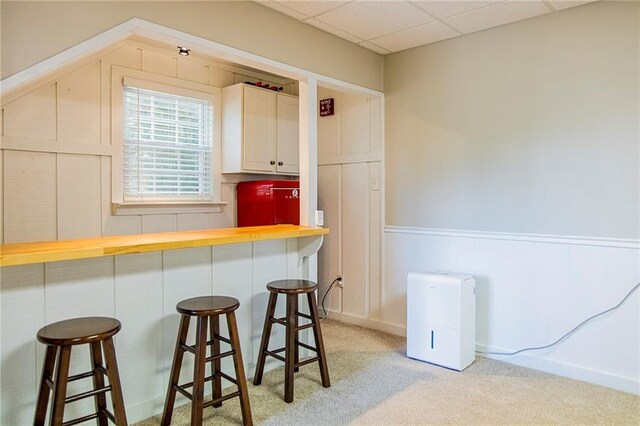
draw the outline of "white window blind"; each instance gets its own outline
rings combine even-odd
[[[211,101],[195,98],[185,97],[125,85],[124,93],[123,193],[125,202],[166,201],[211,201],[213,197],[212,143],[213,109]]]

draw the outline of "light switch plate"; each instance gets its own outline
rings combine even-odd
[[[316,226],[321,227],[325,226],[324,225],[324,215],[322,210],[317,210],[315,213],[315,222]]]

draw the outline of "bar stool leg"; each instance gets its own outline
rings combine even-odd
[[[299,303],[298,304],[299,299],[297,295],[294,296],[296,297],[292,297],[292,301],[294,304],[293,308],[296,313],[295,318],[293,323],[294,331],[294,343],[295,341],[294,348],[294,372],[299,372],[298,362],[299,364],[299,348],[298,344],[299,334],[297,330],[299,323],[297,314]]]
[[[257,386],[261,384],[262,380],[266,356],[266,352],[268,348],[272,326],[271,318],[275,316],[275,311],[277,299],[277,293],[270,293],[266,311],[261,342],[253,380],[253,384]]]
[[[323,387],[330,387],[330,381],[327,364],[325,352],[322,335],[320,327],[320,322],[315,294],[313,293],[307,293],[307,297],[312,318],[314,325],[312,328],[316,345],[318,351],[317,355],[319,359],[319,366]]]
[[[230,339],[234,352],[233,359],[238,390],[240,391],[240,402],[244,425],[249,426],[253,424],[247,387],[240,342],[238,332],[236,319],[234,311],[226,314]]]
[[[218,374],[221,370],[221,361],[219,358],[211,361],[212,370],[212,375],[214,375],[212,382],[212,398],[215,400],[222,397],[222,391],[221,376]],[[220,341],[215,337],[220,335],[219,320],[219,316],[209,316],[210,338],[212,342],[212,355],[217,355],[221,354]],[[217,408],[222,406],[222,402],[212,405]]]
[[[285,385],[284,398],[285,402],[289,403],[293,401],[294,389],[295,350],[296,346],[296,332],[295,328],[296,316],[296,308],[297,294],[287,294],[286,299],[286,309],[287,313],[286,318],[285,360]]]
[[[207,331],[207,318],[197,317],[197,327],[195,349],[195,362],[193,379],[191,417],[191,426],[197,426],[202,425],[203,414],[205,374],[206,365]]]
[[[61,346],[58,351],[57,364],[55,376],[53,396],[53,409],[50,421],[51,426],[57,426],[62,425],[63,421],[68,377],[71,351],[71,346]]]
[[[189,328],[190,317],[186,315],[181,315],[181,319],[176,344],[170,377],[161,424],[164,426],[170,425],[175,401],[176,395],[175,385],[177,387],[184,353],[184,349],[181,348],[181,345],[186,344],[186,340]]]
[[[115,422],[117,426],[127,426],[127,422],[124,402],[120,378],[117,364],[116,355],[113,343],[113,339],[109,337],[102,342],[104,350],[107,374],[111,388],[111,396],[114,410]]]
[[[91,348],[91,363],[94,374],[93,381],[94,390],[102,389],[105,385],[104,376],[103,372],[98,368],[103,366],[102,353],[100,342],[94,342],[90,344]],[[98,423],[100,426],[104,426],[108,425],[108,419],[105,413],[106,407],[106,398],[105,393],[99,393],[95,395],[95,406],[98,417]]]
[[[46,348],[45,356],[39,390],[34,421],[34,426],[43,426],[45,422],[50,392],[50,389],[47,383],[47,380],[52,381],[56,357],[57,351],[57,347],[47,345]]]

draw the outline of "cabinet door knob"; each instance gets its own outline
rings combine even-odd
[[[284,163],[282,162],[278,162],[279,167],[280,166],[283,166]]]
[[[275,165],[276,163],[276,162],[272,160],[271,162],[270,160],[270,165]]]

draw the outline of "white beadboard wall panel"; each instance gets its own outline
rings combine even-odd
[[[318,158],[334,157],[341,154],[342,135],[341,130],[342,110],[341,93],[330,89],[318,87],[318,99],[321,100],[330,98],[334,98],[334,115],[322,117],[318,117]]]
[[[120,375],[125,399],[128,407],[134,407],[128,410],[130,421],[152,417],[157,410],[152,401],[160,405],[163,398],[164,378],[162,360],[160,356],[162,348],[163,291],[162,252],[115,256],[115,316],[122,324],[122,329],[116,337],[116,345]]]
[[[162,361],[165,383],[167,382],[171,367],[180,317],[176,310],[176,305],[182,300],[193,297],[212,294],[212,247],[201,247],[200,248],[173,250],[163,252],[163,312],[162,335]],[[181,383],[193,376],[193,357],[185,357],[181,374]],[[188,342],[192,345],[195,341],[195,319],[191,320]],[[181,401],[187,401],[182,396]]]
[[[286,278],[287,271],[286,252],[287,254],[286,240],[254,242],[252,255],[253,259],[253,275],[252,280],[253,286],[253,306],[254,312],[262,312],[264,316],[254,315],[252,322],[252,343],[253,348],[259,348],[263,327],[269,293],[266,289],[267,282]],[[284,326],[277,327],[273,325],[270,342],[270,347],[277,348],[284,347]],[[279,297],[276,309],[276,316],[281,317],[285,316],[285,301],[283,297]],[[275,360],[267,360],[267,365],[277,365]]]
[[[142,233],[172,232],[177,231],[177,214],[168,214],[164,215],[145,215],[141,217],[142,223]]]
[[[33,410],[37,388],[37,377],[33,373],[41,368],[36,356],[38,344],[35,339],[37,331],[45,325],[44,268],[41,264],[0,268],[0,288],[2,295],[0,310],[0,326],[2,367],[0,371],[0,393],[2,397],[0,401],[0,424],[14,425],[29,424],[33,421]]]
[[[4,243],[52,240],[57,239],[56,186],[56,154],[4,150]]]
[[[343,276],[345,284],[343,289],[342,312],[346,314],[361,317],[368,317],[368,294],[369,288],[368,275],[369,223],[368,217],[369,191],[369,164],[365,163],[343,164],[343,184],[342,204],[343,208],[342,223]]]
[[[95,156],[64,154],[57,154],[57,199],[58,239],[69,239],[94,237],[101,234],[101,168],[100,157]]]
[[[141,63],[142,49],[136,46],[126,45],[104,56],[101,60],[101,78],[100,82],[101,98],[101,144],[111,145],[111,84],[111,77],[112,67],[116,65],[137,70],[141,70]]]
[[[47,324],[72,318],[98,316],[114,317],[115,313],[114,286],[114,258],[107,257],[103,258],[87,259],[83,262],[69,261],[50,263],[45,264],[45,320]],[[90,366],[89,347],[84,345],[72,348],[70,374],[78,374],[86,371]],[[68,411],[69,418],[74,418],[92,413],[93,401],[85,400],[70,405]],[[88,390],[92,384],[85,381],[77,381],[69,384],[68,393],[73,394]],[[44,357],[44,349],[40,344],[37,354],[38,364],[42,364]]]
[[[640,377],[640,364],[638,356],[640,352],[640,291],[636,291],[619,310],[606,316],[603,320],[606,326],[606,338],[605,342],[607,367],[609,372],[613,375],[621,377]],[[640,250],[617,248],[607,248],[607,272],[606,307],[613,307],[629,292],[631,286],[640,282]],[[640,395],[640,383],[637,390]]]
[[[177,61],[177,78],[197,82],[203,84],[207,84],[209,72],[208,66],[198,61],[183,57],[179,57]]]
[[[240,302],[240,306],[235,313],[240,336],[241,347],[245,368],[245,374],[249,375],[250,366],[254,364],[254,356],[255,352],[252,341],[253,296],[252,292],[253,284],[252,245],[250,243],[231,245],[213,246],[213,293],[217,295],[235,297]],[[229,358],[223,360],[222,367],[225,372],[234,378],[233,361]],[[222,336],[228,336],[228,325],[226,319],[221,317],[220,328]]]
[[[569,247],[565,244],[556,244],[534,243],[534,251],[535,265],[533,278],[534,282],[534,297],[533,302],[535,319],[534,326],[534,337],[532,341],[534,346],[541,346],[551,343],[560,337],[559,330],[569,330],[573,325],[566,314],[569,310]],[[552,357],[558,357],[554,352],[560,348],[556,346],[537,353]]]
[[[576,325],[582,320],[607,308],[606,295],[606,276],[607,270],[606,247],[571,246],[569,250],[569,320]],[[569,364],[588,365],[599,371],[606,371],[605,350],[593,350],[594,343],[602,340],[606,334],[606,328],[603,321],[597,321],[575,333],[570,342],[564,342],[563,352],[558,356]],[[569,353],[568,344],[574,349]]]
[[[4,177],[4,150],[0,148],[0,244],[4,243],[4,194],[3,196],[4,190],[4,185],[3,181]],[[0,123],[0,129],[2,128]],[[0,117],[2,115],[0,112]]]
[[[100,144],[101,98],[101,65],[98,61],[82,67],[60,78],[57,84],[57,139],[82,143]]]
[[[534,341],[534,329],[537,313],[532,302],[534,298],[534,244],[530,242],[520,242],[508,241],[503,243],[504,263],[503,287],[504,319],[504,332],[506,336],[510,336],[509,342],[510,348],[518,348],[530,346]]]
[[[477,311],[477,344],[480,350],[503,352],[551,343],[588,317],[613,306],[640,280],[640,244],[636,243],[636,248],[619,247],[620,242],[599,240],[580,240],[558,237],[532,237],[470,232],[461,237],[452,232],[388,227],[385,233],[385,276],[381,309],[383,325],[405,327],[406,273],[414,269],[468,273],[476,277]],[[524,356],[495,358],[634,393],[640,393],[639,367],[640,351],[640,296],[635,293],[616,311],[592,321],[566,340],[549,349],[527,352]],[[374,320],[369,325],[380,327]]]
[[[229,71],[223,70],[213,67],[209,67],[208,72],[208,84],[212,86],[219,87],[225,87],[234,84],[234,74]]]
[[[368,263],[369,271],[369,298],[368,302],[369,310],[369,318],[380,321],[381,317],[380,305],[381,307],[381,274],[382,256],[381,233],[382,228],[381,219],[381,193],[380,189],[381,181],[381,165],[379,162],[369,163],[370,170],[369,183],[370,187],[369,196],[369,225],[368,229],[369,235],[369,258]],[[377,181],[377,187],[375,186]]]
[[[345,155],[352,154],[361,154],[369,152],[370,140],[369,142],[370,120],[369,100],[366,96],[343,93],[341,96],[342,103],[341,136],[341,154]]]
[[[382,152],[382,108],[383,99],[379,98],[374,98],[369,100],[369,152],[374,153],[378,153]]]
[[[0,425],[27,425],[32,423],[37,384],[42,366],[45,346],[36,342],[36,331],[47,323],[72,317],[91,316],[109,316],[118,318],[122,323],[122,330],[114,337],[129,420],[133,423],[161,413],[176,337],[178,315],[174,308],[178,301],[191,297],[214,294],[221,294],[239,298],[241,305],[237,313],[246,372],[250,377],[261,334],[266,305],[266,285],[268,281],[287,277],[304,278],[309,277],[298,263],[297,240],[293,239],[139,254],[0,268],[0,392]],[[89,369],[88,349],[77,346],[72,353],[72,371],[76,373]],[[88,414],[93,408],[93,402],[87,401],[69,406],[69,416]],[[91,380],[74,382],[68,392],[88,390]],[[185,357],[183,380],[189,380],[192,361]],[[277,330],[273,335],[283,343],[283,330]],[[224,364],[225,371],[234,372],[227,359]],[[281,366],[278,362],[268,363],[267,368]],[[279,313],[283,314],[284,303],[279,303]],[[254,288],[260,288],[257,297],[252,294]],[[254,303],[256,299],[264,300],[265,304]]]
[[[476,239],[475,268],[469,272],[473,273],[476,280],[476,339],[479,344],[487,345],[490,341],[493,345],[502,346],[504,342],[502,329],[504,305],[503,301],[504,287],[502,261],[503,263],[502,240]]]
[[[238,69],[203,58],[181,58],[174,49],[139,38],[132,38],[51,77],[51,81],[39,82],[36,88],[26,87],[2,105],[3,135],[9,137],[6,142],[20,150],[22,154],[3,153],[1,162],[12,167],[3,167],[3,198],[10,201],[4,203],[1,217],[0,240],[4,242],[21,242],[70,238],[136,234],[143,232],[153,232],[228,227],[235,226],[235,182],[223,182],[221,196],[228,204],[220,213],[200,214],[181,214],[175,217],[175,225],[149,215],[113,216],[111,202],[111,118],[111,76],[113,66],[130,68],[220,87],[231,85],[236,81],[261,78],[258,73],[251,76],[243,75]],[[32,154],[29,149],[48,152]],[[101,204],[96,212],[95,199]],[[95,173],[99,173],[99,180],[95,181]],[[99,166],[93,165],[99,157]]]
[[[156,51],[146,49],[142,51],[142,70],[145,71],[152,72],[168,76],[177,78],[177,58],[173,56],[169,56]]]
[[[67,261],[47,263],[45,269],[46,322],[49,323],[77,317],[90,316],[111,316],[115,315],[114,294],[114,257],[109,257],[88,259],[82,262]]]
[[[39,139],[48,140],[54,140],[57,138],[56,117],[56,84],[50,84],[50,85],[37,89],[3,106],[4,136],[10,136]]]
[[[318,268],[319,290],[321,295],[325,294],[331,282],[342,273],[342,257],[341,206],[342,198],[341,194],[342,166],[338,165],[318,166],[318,208],[324,212],[324,224],[332,231],[325,238],[318,255]],[[342,311],[341,303],[342,299],[341,295],[342,289],[334,285],[331,295],[327,298],[325,305],[329,310],[340,312]]]
[[[177,231],[183,231],[205,229],[209,227],[209,215],[204,213],[198,214],[177,214]]]

